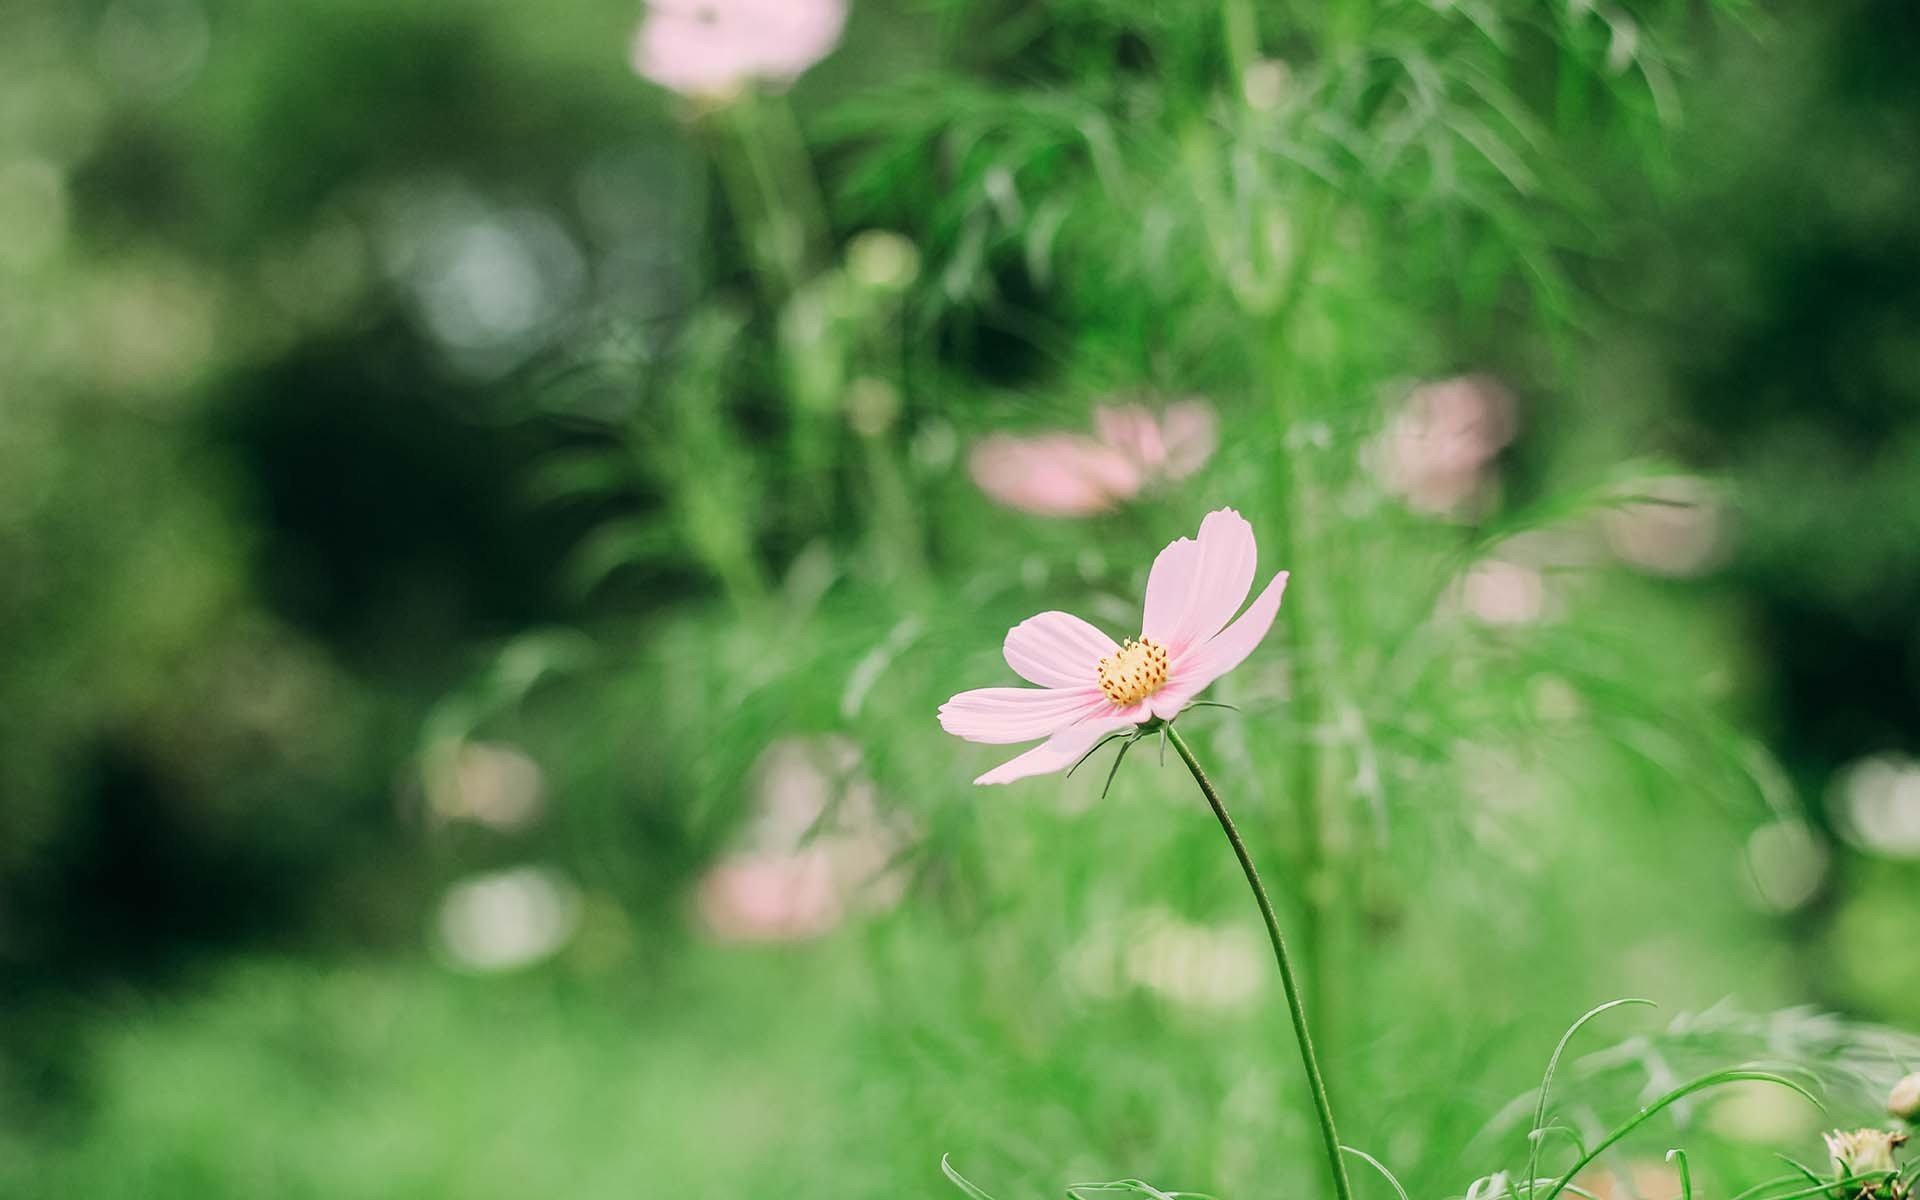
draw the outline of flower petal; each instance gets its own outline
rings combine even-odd
[[[1037,775],[1061,771],[1070,767],[1103,737],[1144,721],[1148,715],[1144,704],[1122,709],[1109,708],[1055,733],[1045,742],[979,776],[973,781],[979,785],[1002,784]]]
[[[1159,424],[1150,410],[1139,404],[1095,407],[1094,422],[1097,435],[1102,442],[1121,452],[1148,473],[1158,472],[1166,460],[1167,452]]]
[[[1025,438],[999,434],[979,442],[970,457],[969,468],[975,483],[991,498],[1004,505],[1040,515],[1055,516],[1084,516],[1111,509],[1136,494],[1144,483],[1141,471],[1120,452],[1091,438],[1062,434]]]
[[[1071,689],[997,687],[972,690],[955,695],[938,710],[943,730],[967,740],[995,744],[1017,743],[1045,737],[1110,703],[1096,685]]]
[[[1228,627],[1183,658],[1172,662],[1168,683],[1152,697],[1154,713],[1163,717],[1173,715],[1194,696],[1246,659],[1264,638],[1276,617],[1289,576],[1287,571],[1278,572],[1244,613]]]
[[[1167,450],[1163,471],[1166,478],[1176,481],[1191,475],[1207,462],[1217,448],[1217,423],[1213,409],[1202,401],[1194,400],[1174,405],[1167,410],[1162,419],[1163,437]]]
[[[1151,568],[1145,594],[1142,628],[1144,636],[1165,645],[1165,636],[1177,627],[1179,619],[1189,603],[1199,564],[1200,548],[1194,540],[1182,537],[1169,544],[1157,555]]]
[[[1169,721],[1177,716],[1200,688],[1185,688],[1177,678],[1170,681],[1146,700],[1154,716]]]
[[[1243,602],[1252,583],[1258,552],[1250,524],[1234,509],[1221,509],[1209,514],[1202,523],[1196,540],[1180,539],[1166,547],[1156,559],[1148,581],[1142,635],[1165,646],[1174,659],[1219,633]]]
[[[1115,653],[1119,649],[1113,640],[1091,624],[1075,616],[1059,611],[1048,611],[1029,618],[1009,630],[1002,648],[1008,665],[1024,679],[1046,688],[1083,688],[1096,684],[1100,659]]]

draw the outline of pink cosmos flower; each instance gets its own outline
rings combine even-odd
[[[1193,474],[1211,457],[1217,442],[1216,421],[1212,409],[1198,400],[1174,404],[1158,417],[1146,405],[1101,405],[1094,410],[1095,437],[1057,432],[1029,437],[1000,434],[985,439],[974,449],[969,466],[975,482],[989,497],[1004,505],[1039,515],[1082,517],[1109,510],[1133,498],[1153,482],[1178,480]]]
[[[1423,384],[1412,391],[1375,448],[1378,470],[1388,490],[1404,498],[1410,508],[1426,514],[1448,515],[1472,508],[1488,486],[1491,464],[1516,433],[1516,403],[1511,392],[1491,376],[1474,374]]]
[[[757,79],[787,85],[833,50],[841,37],[846,15],[846,0],[651,0],[632,47],[633,70],[658,84],[686,95],[707,99],[727,97]]]
[[[1212,408],[1197,399],[1173,404],[1157,419],[1151,409],[1139,404],[1096,406],[1093,421],[1100,441],[1122,452],[1148,476],[1177,481],[1194,473],[1211,457],[1217,442],[1216,422]]]
[[[873,782],[861,771],[860,747],[843,737],[790,737],[776,742],[760,757],[754,812],[736,846],[705,873],[695,893],[697,915],[708,932],[723,942],[772,942],[804,940],[822,936],[851,916],[890,908],[903,895],[904,883],[894,865],[908,831],[882,814]]]
[[[1044,612],[1013,627],[1003,649],[1008,665],[1037,688],[997,687],[958,693],[938,710],[945,731],[973,742],[1000,744],[1047,740],[975,779],[976,784],[1004,783],[1068,768],[1105,736],[1155,719],[1172,719],[1202,690],[1246,659],[1267,633],[1277,613],[1289,574],[1279,571],[1238,620],[1233,619],[1255,580],[1257,549],[1251,525],[1232,508],[1209,513],[1194,539],[1180,538],[1163,549],[1153,563],[1147,585],[1140,637],[1119,644],[1088,622],[1061,611]]]
[[[1700,575],[1720,563],[1728,549],[1729,519],[1723,499],[1706,480],[1681,475],[1642,481],[1630,489],[1637,494],[1636,502],[1605,510],[1600,519],[1607,544],[1621,560],[1642,571],[1672,577]]]
[[[829,933],[845,915],[843,888],[828,849],[813,846],[790,854],[742,854],[721,861],[702,878],[697,891],[698,910],[708,930],[723,940],[740,942],[808,940]]]

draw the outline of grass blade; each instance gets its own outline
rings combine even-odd
[[[1680,1200],[1692,1200],[1692,1187],[1689,1167],[1687,1157],[1684,1151],[1678,1148],[1670,1149],[1666,1156],[1666,1161],[1676,1164],[1682,1191]]]
[[[1783,1153],[1776,1153],[1774,1156],[1794,1168],[1809,1181],[1816,1184],[1825,1184],[1824,1180],[1805,1165]]]
[[[1380,1161],[1366,1152],[1351,1146],[1342,1145],[1341,1150],[1360,1158],[1370,1165],[1386,1179],[1400,1200],[1410,1200],[1408,1194],[1396,1176]]]
[[[1824,1106],[1802,1085],[1784,1076],[1771,1072],[1746,1068],[1731,1068],[1699,1077],[1673,1089],[1610,1132],[1605,1138],[1557,1179],[1543,1200],[1551,1200],[1567,1187],[1573,1178],[1602,1153],[1663,1110],[1689,1095],[1728,1083],[1744,1081],[1773,1083],[1796,1092],[1824,1111]],[[1805,1192],[1789,1194],[1793,1196],[1813,1194]],[[1776,1197],[1772,1200],[1790,1200],[1790,1197]]]
[[[991,1196],[960,1174],[951,1164],[949,1155],[943,1154],[940,1164],[942,1173],[972,1200],[994,1200]]]
[[[1580,1017],[1566,1030],[1549,1059],[1537,1100],[1529,1138],[1530,1145],[1526,1176],[1529,1196],[1533,1194],[1535,1187],[1533,1182],[1539,1175],[1538,1167],[1541,1138],[1552,1085],[1560,1061],[1571,1040],[1586,1024],[1610,1010],[1629,1005],[1658,1006],[1648,999],[1628,997],[1613,1000],[1590,1009]]]

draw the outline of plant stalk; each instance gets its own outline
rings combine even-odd
[[[1352,1190],[1324,1081],[1320,1071],[1298,984],[1277,915],[1245,845],[1220,796],[1183,737],[1174,726],[1168,725],[1165,732],[1211,807],[1237,857],[1263,917],[1278,966],[1302,1060],[1321,1129],[1337,1200],[1352,1200]]]

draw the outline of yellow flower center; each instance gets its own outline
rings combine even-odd
[[[1115,705],[1131,705],[1152,694],[1165,684],[1168,674],[1168,655],[1164,647],[1144,637],[1138,641],[1126,640],[1115,654],[1102,658],[1099,663],[1098,680],[1101,690]]]

